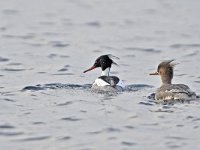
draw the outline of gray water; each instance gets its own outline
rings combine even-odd
[[[183,150],[194,149],[199,149],[200,135],[200,101],[195,101],[165,105],[156,103],[148,97],[160,86],[160,78],[147,75],[156,69],[157,65],[163,60],[175,59],[178,64],[175,68],[175,76],[172,82],[186,84],[199,95],[200,91],[200,68],[199,64],[200,52],[200,1],[195,0],[95,0],[0,0],[0,6],[0,135],[0,150],[67,150],[106,150],[111,149],[119,150],[146,149],[150,150],[161,149],[179,149]],[[124,92],[114,93],[98,93],[90,90],[91,83],[100,75],[100,68],[83,75],[82,72],[93,64],[95,59],[102,54],[113,54],[121,59],[116,62],[120,65],[112,67],[111,74],[120,77],[128,87]]]

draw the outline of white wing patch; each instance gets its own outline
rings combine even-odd
[[[98,78],[99,79],[96,79],[94,83],[93,84],[93,85],[102,86],[108,86],[109,84],[103,80]]]
[[[93,85],[100,86],[110,86],[110,84],[101,79],[97,78],[99,79],[96,79],[94,83],[93,84]],[[123,82],[121,81],[123,80],[119,80],[119,82],[115,85],[123,88],[125,88],[125,86]]]

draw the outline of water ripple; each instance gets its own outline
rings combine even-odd
[[[160,53],[161,51],[162,50],[158,50],[153,48],[147,48],[133,47],[126,47],[125,49],[132,51],[139,51],[153,53]]]
[[[57,106],[63,106],[70,105],[74,102],[70,101],[68,101],[64,103],[57,104]]]
[[[69,84],[53,83],[49,83],[51,84],[47,84],[41,85],[39,84],[35,86],[27,86],[22,89],[22,91],[28,91],[26,90],[35,91],[41,90],[52,89],[89,89],[91,86],[91,84],[77,85],[79,84]]]
[[[117,128],[109,127],[110,128],[106,128],[105,131],[108,132],[121,132],[121,130]]]
[[[152,88],[153,86],[145,84],[130,84],[132,85],[128,85],[125,87],[125,91],[130,92],[132,92],[140,90],[146,88]]]
[[[5,101],[12,102],[17,102],[15,100],[8,98],[4,98],[3,100]]]
[[[67,136],[62,137],[58,138],[58,140],[69,140],[73,137]]]
[[[62,41],[52,41],[51,40],[50,45],[52,45],[52,47],[56,47],[61,48],[70,46],[70,44],[61,42]]]
[[[5,125],[7,124],[3,125],[0,125],[0,129],[11,129],[15,128],[15,127],[11,125]]]
[[[11,15],[18,14],[20,12],[18,10],[12,9],[4,9],[2,12],[7,15]]]
[[[82,119],[71,117],[64,117],[66,118],[61,118],[61,120],[73,122],[82,120]]]
[[[146,106],[150,106],[155,105],[149,102],[139,102],[139,104],[146,105]]]
[[[166,136],[165,138],[169,139],[180,140],[188,140],[188,138],[181,137],[175,136]]]
[[[24,134],[23,132],[1,132],[0,130],[0,136],[16,136]]]
[[[101,26],[100,22],[96,21],[92,21],[94,22],[89,22],[85,24],[92,27],[97,27],[97,28],[101,27]]]
[[[10,61],[8,60],[10,59],[6,58],[0,56],[0,62],[5,62]]]
[[[124,141],[122,141],[121,144],[127,146],[131,146],[136,145],[136,143]]]
[[[38,141],[45,140],[50,138],[50,136],[40,136],[38,137],[33,137],[25,138],[18,141],[20,141],[24,142],[25,141]]]
[[[0,70],[7,71],[11,71],[16,72],[21,71],[25,71],[27,69],[22,69],[10,68],[4,68],[6,69],[2,69]]]
[[[35,125],[39,125],[44,124],[46,123],[42,122],[38,121],[40,122],[34,122],[31,124]]]
[[[200,44],[195,43],[193,44],[174,44],[169,47],[174,48],[178,48],[176,49],[182,48],[180,49],[187,48],[200,48]]]

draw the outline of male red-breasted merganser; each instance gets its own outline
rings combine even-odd
[[[172,84],[173,73],[173,69],[176,64],[171,62],[175,60],[170,60],[168,61],[164,61],[159,64],[156,72],[154,73],[149,74],[152,75],[160,75],[162,84],[160,88],[158,88],[155,94],[155,99],[158,100],[162,101],[169,100],[190,100],[195,99],[197,98],[196,94],[192,91],[190,89],[187,85],[181,84]]]
[[[98,67],[101,67],[102,71],[101,76],[96,79],[92,86],[92,88],[96,88],[101,87],[99,88],[106,87],[111,87],[115,89],[120,90],[120,91],[124,89],[125,87],[123,83],[119,78],[115,76],[111,76],[109,75],[110,73],[110,69],[112,65],[113,64],[117,65],[112,59],[112,58],[116,58],[120,59],[119,58],[114,56],[110,54],[106,55],[103,55],[97,58],[93,66],[90,68],[84,71],[84,73],[85,73]]]

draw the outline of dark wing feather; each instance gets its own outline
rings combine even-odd
[[[168,97],[169,98],[171,97],[172,99],[176,97],[181,94],[182,94],[188,97],[192,97],[196,95],[193,91],[191,91],[189,87],[187,85],[181,84],[172,84],[170,85],[164,85],[162,86],[158,89],[157,90],[156,95],[157,99],[164,99]]]
[[[100,76],[99,78],[103,80],[112,86],[114,86],[118,84],[119,80],[119,78],[115,76]]]

